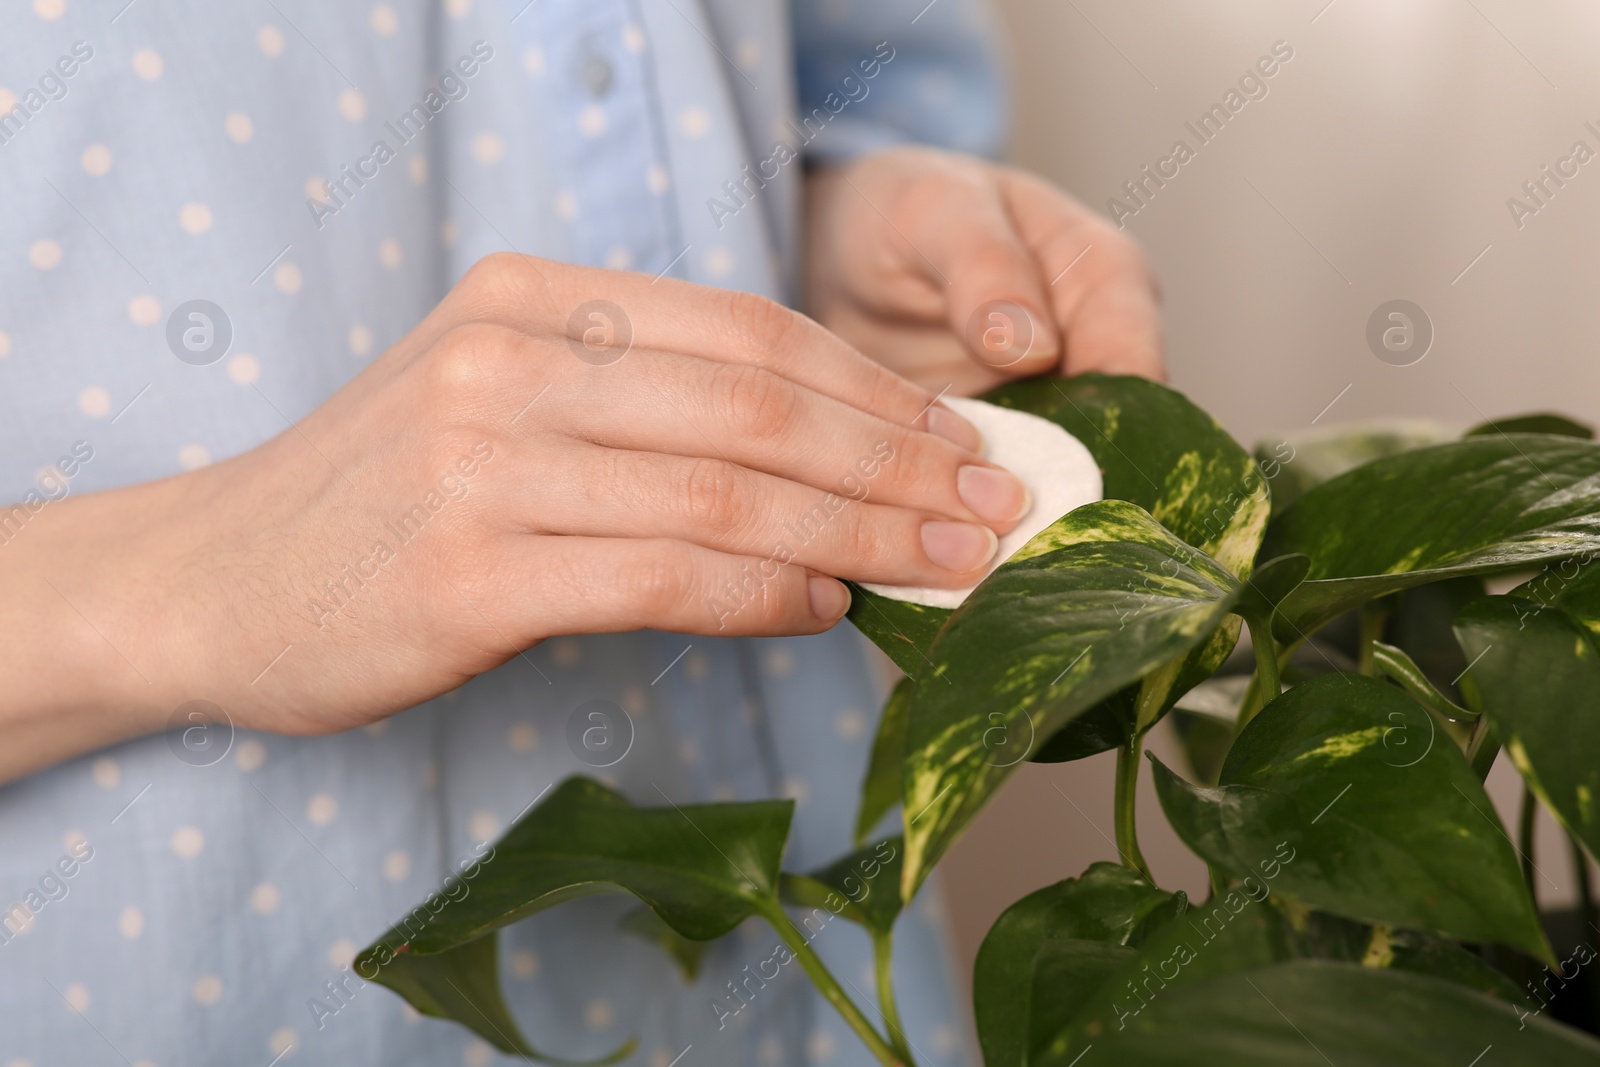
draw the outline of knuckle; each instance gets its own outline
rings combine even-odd
[[[739,364],[726,364],[718,367],[715,373],[713,391],[719,401],[720,415],[727,419],[734,432],[744,438],[757,441],[771,441],[789,432],[799,404],[799,393],[792,384],[778,375],[759,367]]]
[[[982,277],[1004,276],[1015,272],[1024,254],[1018,245],[993,234],[984,234],[974,240],[963,256],[965,267],[972,275]]]
[[[429,386],[446,396],[472,395],[491,385],[504,385],[520,364],[527,339],[515,330],[488,322],[473,321],[449,328],[434,344],[426,362]]]
[[[619,566],[614,578],[618,592],[630,603],[635,604],[645,615],[658,618],[674,614],[683,608],[692,598],[694,583],[689,562],[664,547],[643,553]]]
[[[859,563],[874,567],[890,563],[905,554],[895,550],[891,533],[882,522],[876,520],[863,508],[852,503],[845,505],[840,514],[834,517],[841,549],[850,553],[852,558]]]
[[[936,400],[933,393],[895,374],[879,364],[868,361],[866,374],[861,389],[862,401],[859,405],[867,412],[883,412],[883,418],[893,426],[895,434],[902,433],[901,422],[910,423],[925,416]],[[884,436],[890,436],[888,428],[884,428]],[[898,444],[897,436],[892,443]]]
[[[986,192],[986,187],[978,172],[959,167],[937,166],[923,170],[907,180],[895,202],[899,217],[909,223],[917,220],[944,217],[953,203],[969,204],[979,202]]]
[[[543,288],[544,284],[537,266],[530,257],[516,253],[499,251],[479,259],[470,267],[460,283],[466,290],[486,298],[521,298],[536,287]]]
[[[858,460],[856,470],[866,481],[872,495],[890,489],[910,499],[940,499],[944,494],[941,489],[954,484],[955,474],[951,448],[943,439],[895,425],[884,434],[886,447]]]
[[[728,533],[740,532],[749,520],[752,511],[748,494],[734,466],[721,460],[696,459],[686,469],[679,490],[681,512],[696,528]]]
[[[801,325],[801,319],[795,312],[772,300],[752,293],[736,291],[727,294],[727,314],[740,344],[758,365],[764,365],[783,355],[793,344]]]

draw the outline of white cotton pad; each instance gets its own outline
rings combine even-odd
[[[1102,476],[1096,460],[1083,444],[1056,423],[1035,415],[970,398],[949,397],[942,402],[976,427],[984,440],[984,457],[1019,477],[1032,493],[1032,506],[1013,531],[1000,537],[998,551],[984,573],[984,578],[1041,531],[1075,508],[1102,499]],[[977,586],[962,588],[902,587],[862,583],[863,587],[881,595],[926,606],[955,609]]]

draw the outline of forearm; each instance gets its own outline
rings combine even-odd
[[[0,634],[0,781],[7,781],[125,739],[162,729],[182,683],[174,677],[162,627],[157,622],[162,592],[149,587],[141,555],[149,530],[137,517],[161,513],[172,506],[176,486],[167,482],[51,501],[32,513],[25,507],[0,509]]]

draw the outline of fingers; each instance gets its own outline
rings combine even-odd
[[[529,641],[562,634],[592,634],[648,628],[687,634],[734,636],[806,635],[827,630],[841,618],[850,605],[849,591],[835,579],[769,560],[723,554],[696,545],[665,539],[559,538],[528,538],[501,571],[516,590],[516,602],[526,604],[527,621],[518,627]]]
[[[924,251],[911,262],[921,262],[933,281],[945,283],[947,328],[964,342],[967,352],[981,367],[1005,377],[1031,376],[1054,369],[1060,358],[1060,338],[1035,253],[1017,232],[999,190],[987,172],[961,168],[910,190],[907,216],[922,221],[915,240]]]
[[[930,511],[967,522],[981,522],[1000,532],[1008,531],[1029,506],[1028,490],[1014,476],[944,439],[883,420],[761,368],[697,360],[668,353],[639,353],[628,374],[604,377],[602,395],[570,392],[593,388],[589,381],[562,383],[547,416],[568,436],[611,447],[721,460],[845,497]]]
[[[700,459],[579,444],[562,450],[546,465],[544,477],[519,491],[519,510],[527,516],[529,532],[590,537],[669,538],[732,554],[771,560],[850,579],[901,585],[965,586],[976,581],[998,547],[996,536],[986,525],[951,521],[940,515],[826,493],[717,459]]]
[[[1158,285],[1135,242],[1051,184],[1019,171],[999,170],[999,181],[1018,232],[1047,275],[1049,305],[1066,338],[1064,372],[1071,374],[1094,370],[1165,378]]]
[[[640,348],[667,351],[712,361],[760,367],[890,422],[939,434],[970,450],[979,446],[980,436],[968,422],[936,403],[934,395],[888,371],[806,316],[757,295],[696,285],[675,279],[561,264],[499,254],[479,262],[458,287],[453,314],[496,321],[572,348],[575,358],[602,365],[626,360],[628,351]]]
[[[897,373],[927,388],[956,396],[976,396],[1009,380],[1008,376],[989,368],[973,358],[965,342],[947,329],[941,308],[938,319],[885,318],[853,303],[842,302],[829,309],[828,326]]]

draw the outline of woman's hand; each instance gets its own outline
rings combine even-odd
[[[750,295],[506,255],[483,260],[417,328],[294,428],[239,457],[159,482],[52,503],[0,552],[0,595],[13,610],[0,646],[12,692],[0,708],[0,779],[166,725],[173,709],[193,698],[215,701],[240,726],[301,734],[347,729],[445,692],[550,636],[654,628],[697,634],[806,634],[832,627],[849,605],[839,577],[902,584],[969,584],[1027,504],[1020,481],[978,458],[973,427],[805,317]]]
[[[901,147],[839,169],[816,172],[808,180],[808,308],[824,325],[882,364],[929,389],[974,394],[1014,377],[1095,370],[1160,377],[1164,374],[1157,285],[1137,246],[1108,222],[1051,184],[1025,173],[933,149]]]

